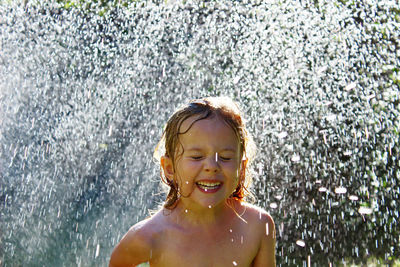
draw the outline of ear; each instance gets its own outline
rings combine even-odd
[[[172,160],[170,157],[166,156],[162,156],[161,159],[161,166],[167,179],[172,180],[174,175],[174,170]]]

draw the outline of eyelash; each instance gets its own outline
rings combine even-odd
[[[222,156],[218,157],[223,161],[228,161],[232,159],[233,158],[227,157],[220,157]],[[199,160],[203,158],[202,156],[192,156],[190,157],[194,160]]]

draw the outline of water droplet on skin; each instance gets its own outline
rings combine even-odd
[[[186,184],[189,184],[188,180],[187,182],[186,180]]]
[[[234,242],[234,239],[232,237],[231,242]]]
[[[233,265],[236,266],[237,266],[237,265],[236,261],[233,261]]]
[[[269,233],[269,225],[270,224],[266,223],[266,234],[268,237]]]
[[[189,210],[185,209],[185,213],[189,212],[187,211]]]
[[[215,156],[215,162],[218,162],[218,153],[216,153]]]
[[[232,229],[228,230],[232,233],[233,232]]]
[[[243,236],[241,236],[241,244],[243,244]]]
[[[209,204],[208,208],[212,208],[211,204],[210,206]]]

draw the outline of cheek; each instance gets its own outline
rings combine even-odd
[[[238,181],[241,174],[240,165],[236,163],[232,162],[225,166],[227,171],[228,176],[231,177],[234,181]]]
[[[185,193],[187,193],[192,192],[195,185],[194,182],[195,176],[196,178],[198,166],[195,164],[189,162],[185,162],[187,163],[177,165],[176,177],[175,178],[178,184],[180,189]]]

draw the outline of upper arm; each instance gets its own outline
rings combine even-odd
[[[274,221],[270,215],[266,213],[264,213],[261,220],[263,223],[260,227],[261,237],[260,246],[257,254],[253,262],[253,267],[275,267],[276,265],[275,254],[275,250],[276,234]]]
[[[109,264],[109,267],[128,267],[135,266],[141,263],[149,261],[151,256],[151,244],[149,234],[140,227],[134,226],[129,230],[117,245],[112,252]]]

